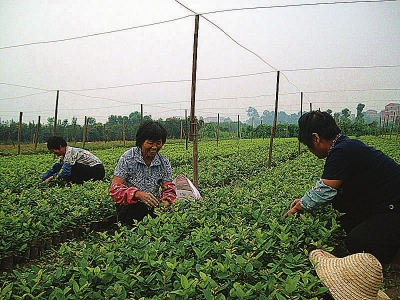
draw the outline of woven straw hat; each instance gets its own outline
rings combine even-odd
[[[347,256],[343,258],[338,258],[333,255],[322,250],[314,250],[310,253],[310,257],[316,264],[315,271],[325,286],[327,286],[332,297],[336,300],[384,299],[390,299],[385,293],[380,290],[380,286],[383,280],[382,266],[378,260],[372,255],[368,253],[358,253]]]

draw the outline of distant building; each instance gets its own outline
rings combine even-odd
[[[385,104],[385,109],[381,111],[381,125],[386,124],[392,122],[394,122],[395,118],[397,119],[400,115],[400,104],[398,103],[390,103],[386,105]]]
[[[375,110],[368,110],[364,112],[364,118],[367,124],[374,122],[372,121],[379,121],[379,113]]]

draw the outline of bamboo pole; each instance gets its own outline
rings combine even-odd
[[[20,112],[19,117],[18,135],[18,142],[17,149],[18,149],[17,153],[19,156],[20,152],[21,137],[22,125],[22,120],[23,112]]]
[[[84,123],[83,135],[82,142],[82,148],[85,148],[86,139],[87,131],[87,116],[85,116]]]
[[[269,151],[268,168],[270,168],[272,163],[272,156],[273,140],[275,136],[276,131],[276,127],[278,108],[279,88],[279,83],[280,71],[277,71],[276,93],[274,117],[273,124],[273,125],[271,129],[271,133],[270,142]]]
[[[199,15],[195,15],[195,24],[194,37],[193,50],[192,73],[191,96],[191,110],[190,112],[191,134],[193,141],[193,183],[197,189],[198,187],[198,148],[197,125],[197,120],[195,117],[195,104],[196,84],[197,62],[198,35],[199,25]]]
[[[220,116],[218,112],[217,116],[217,120],[216,135],[216,146],[218,147],[219,136]]]
[[[189,133],[188,124],[187,109],[185,109],[185,128],[186,132],[185,134],[186,146],[186,150],[188,150],[188,145]]]
[[[303,92],[301,92],[300,95],[300,117],[302,116],[303,104]],[[300,155],[300,145],[301,147],[300,141],[298,141],[298,155]]]
[[[54,123],[53,132],[53,136],[56,136],[57,134],[57,120],[58,110],[59,94],[59,90],[57,90],[56,101],[55,108]]]
[[[39,134],[40,122],[41,117],[39,115],[38,117],[38,122],[36,128],[35,138],[34,143],[34,148],[36,151],[38,142],[39,138]]]

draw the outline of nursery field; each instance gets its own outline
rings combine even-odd
[[[106,180],[98,182],[88,182],[83,185],[64,186],[55,182],[41,183],[40,176],[55,162],[52,154],[26,150],[23,155],[0,155],[0,256],[1,262],[0,285],[0,299],[250,299],[324,299],[328,291],[320,282],[307,256],[312,249],[321,248],[339,256],[347,254],[339,241],[343,234],[335,220],[337,212],[327,206],[322,213],[304,214],[282,218],[293,198],[299,197],[319,179],[324,161],[316,158],[303,146],[299,157],[297,139],[274,139],[272,167],[267,168],[269,140],[265,139],[219,141],[218,146],[215,141],[199,142],[199,190],[204,199],[196,202],[178,202],[170,208],[156,211],[158,218],[147,218],[130,228],[120,225],[116,219],[113,202],[108,195],[108,189],[116,162],[121,154],[135,143],[127,143],[125,148],[117,144],[87,144],[86,147],[102,160],[106,169]],[[192,178],[192,148],[186,149],[184,142],[168,141],[161,151],[170,159],[174,177],[181,173]],[[400,143],[390,137],[361,137],[361,139],[388,154],[400,163]],[[399,274],[389,269],[384,270],[385,281],[382,287],[393,300],[399,297]],[[0,148],[0,152],[11,152]]]

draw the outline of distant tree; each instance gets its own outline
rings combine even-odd
[[[261,117],[261,119],[263,124],[271,124],[269,125],[273,124],[274,114],[274,112],[271,112],[267,110],[266,109]]]
[[[140,124],[141,120],[141,113],[140,113],[136,111],[129,114],[129,123],[132,125],[136,124]]]
[[[347,108],[343,108],[341,112],[342,112],[342,117],[345,118],[350,118],[351,114],[351,111]]]
[[[350,118],[351,114],[350,110],[348,108],[344,108],[343,110],[342,108],[342,113],[340,117],[339,126],[341,129],[342,133],[346,134],[350,134],[351,132],[351,128],[352,122]]]
[[[356,107],[357,111],[356,120],[363,119],[364,115],[363,112],[362,112],[365,106],[364,104],[360,103],[357,105],[357,109]]]
[[[247,124],[252,125],[254,121],[254,126],[258,126],[256,125],[260,124],[260,116],[257,110],[253,107],[249,107],[247,111],[247,115],[249,118],[246,122]]]
[[[92,117],[88,117],[87,120],[87,124],[91,126],[95,125],[96,123],[96,119]]]

